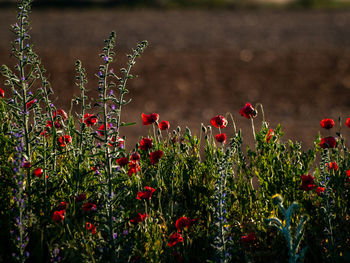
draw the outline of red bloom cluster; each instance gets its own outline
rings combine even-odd
[[[310,175],[301,175],[302,185],[301,183],[300,189],[307,191],[309,191],[315,189],[316,187],[314,180],[314,177],[313,176],[309,174]]]
[[[320,147],[324,149],[327,148],[335,148],[337,144],[336,138],[332,136],[328,136],[330,137],[321,138]]]
[[[335,124],[334,120],[332,119],[324,119],[322,120],[321,120],[320,124],[322,128],[329,129],[333,128]]]
[[[53,215],[52,220],[57,223],[62,222],[64,219],[66,210],[65,212],[65,210],[61,210],[59,211],[55,211]]]
[[[81,202],[85,200],[86,198],[86,194],[84,193],[82,193],[77,196],[75,196],[75,201],[77,202]]]
[[[158,126],[160,130],[166,130],[170,128],[170,125],[168,121],[161,121]]]
[[[97,133],[98,135],[103,136],[104,136],[105,125],[103,124],[98,128]],[[107,126],[106,130],[109,130],[107,129],[111,128],[112,125],[111,124],[107,124]]]
[[[61,147],[65,147],[68,143],[71,143],[72,139],[72,137],[68,135],[62,135],[64,136],[60,136],[59,139],[58,138]]]
[[[198,219],[193,219],[186,217],[180,217],[176,222],[175,224],[176,230],[177,228],[180,233],[183,228],[188,228],[194,224],[197,220]]]
[[[225,128],[227,126],[228,122],[224,117],[225,116],[220,115],[216,115],[218,116],[213,117],[210,122],[211,122],[211,125],[217,128]]]
[[[246,244],[248,243],[252,243],[256,241],[256,236],[254,232],[252,232],[246,235],[241,236],[241,242]]]
[[[159,115],[156,113],[154,113],[147,115],[143,113],[142,112],[142,117],[143,125],[149,125],[158,121],[159,119]]]
[[[135,218],[131,219],[130,220],[129,222],[133,224],[137,224],[144,221],[145,218],[149,216],[148,215],[144,213],[145,214],[138,213],[138,214]]]
[[[5,97],[5,93],[3,89],[0,88],[0,97],[4,98]]]
[[[241,115],[248,119],[250,119],[254,117],[256,117],[257,113],[253,106],[249,103],[246,103],[244,107],[242,108],[241,109],[239,112]]]
[[[266,136],[266,142],[269,143],[273,135],[274,137],[275,133],[274,133],[273,129],[269,129],[269,130]]]
[[[119,158],[115,161],[119,164],[118,165],[122,167],[128,165],[129,163],[129,158],[127,157],[121,157]]]
[[[169,238],[168,246],[170,247],[174,246],[178,243],[184,242],[183,241],[183,236],[182,238],[181,234],[177,233],[173,233],[175,234],[172,234]]]
[[[95,211],[96,209],[96,205],[91,202],[86,202],[88,203],[84,204],[82,208],[84,211],[85,212]]]
[[[63,201],[56,207],[56,210],[65,210],[67,208],[68,204],[67,202]]]
[[[155,191],[155,189],[151,187],[147,186],[145,186],[146,191],[139,191],[137,194],[137,199],[139,200],[143,199],[144,200],[150,200],[152,196]]]
[[[347,127],[349,127],[350,129],[350,118],[348,118],[345,123]]]
[[[155,151],[150,153],[150,159],[152,164],[154,164],[158,163],[163,154],[163,151],[159,150]]]
[[[330,162],[326,164],[326,167],[330,170],[338,171],[336,170],[338,170],[338,164],[334,161],[335,162]]]
[[[26,108],[27,110],[31,108],[37,101],[37,99],[33,99],[35,100],[32,100],[26,103]]]
[[[60,109],[56,110],[53,114],[53,118],[55,119],[59,117],[61,117],[64,121],[67,120],[67,114],[63,109]]]
[[[324,194],[325,188],[325,187],[317,187],[316,190],[317,195],[319,195],[320,196],[323,192]]]
[[[34,169],[33,173],[34,175],[35,176],[39,178],[41,178],[43,174],[43,169],[39,167],[39,168]]]
[[[142,138],[140,142],[140,150],[144,150],[146,151],[152,148],[153,147],[153,143],[152,139],[148,138]]]
[[[133,160],[135,162],[140,160],[140,154],[136,152],[134,152],[133,155],[132,153],[130,158],[132,162]]]
[[[96,124],[97,120],[98,120],[96,116],[92,114],[87,113],[84,115],[84,119],[83,122],[88,126],[92,126]]]
[[[96,234],[96,229],[95,225],[89,222],[86,222],[85,228],[88,230],[94,235]]]
[[[131,176],[133,174],[137,174],[138,171],[140,171],[140,166],[137,161],[131,161],[130,163],[129,161],[129,166],[128,175]]]
[[[216,142],[222,143],[226,143],[226,141],[227,137],[225,133],[220,133],[222,134],[217,134],[215,137],[215,139],[218,141]]]

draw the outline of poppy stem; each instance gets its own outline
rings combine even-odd
[[[235,136],[237,133],[237,131],[235,122],[233,116],[230,112],[227,112],[225,118],[226,116],[226,120],[229,115],[232,121],[232,123],[234,130]]]
[[[254,120],[255,119],[251,118],[251,123],[252,129],[254,140],[255,141],[256,141],[256,137],[254,124]]]

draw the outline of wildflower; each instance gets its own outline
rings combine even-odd
[[[155,189],[151,187],[147,186],[145,186],[146,191],[139,191],[137,194],[137,199],[140,200],[142,199],[147,200],[147,199],[150,200],[152,196],[155,191]]]
[[[100,136],[104,136],[105,125],[103,124],[98,128],[97,132]],[[106,130],[108,130],[112,125],[111,124],[107,124],[107,126]]]
[[[226,139],[227,137],[225,133],[220,133],[222,134],[217,134],[215,137],[215,139],[218,141],[216,142],[222,143],[226,143]]]
[[[120,157],[122,158],[118,158],[116,161],[118,164],[119,165],[122,167],[125,166],[129,164],[129,158],[127,157]]]
[[[86,222],[85,228],[90,231],[91,231],[91,232],[94,236],[96,233],[96,229],[95,225],[89,222]]]
[[[163,151],[159,150],[155,151],[150,153],[150,159],[152,164],[154,164],[158,163],[158,162],[162,156],[163,155]]]
[[[251,243],[255,242],[256,238],[256,236],[254,232],[252,232],[246,235],[241,236],[241,242],[247,244],[247,243]]]
[[[140,160],[140,155],[136,152],[135,152],[131,155],[130,159],[135,162]]]
[[[39,167],[40,168],[36,168],[33,172],[36,177],[41,178],[43,174],[43,169]]]
[[[159,119],[159,115],[156,113],[154,113],[147,115],[143,113],[142,112],[142,117],[143,125],[149,125],[158,121]]]
[[[77,202],[81,202],[85,200],[86,198],[86,194],[84,193],[82,193],[77,196],[75,196],[75,201]]]
[[[210,122],[211,122],[211,125],[217,128],[225,128],[227,126],[228,122],[222,115],[218,115],[214,117],[213,117]]]
[[[325,192],[325,187],[317,187],[316,190],[317,195],[319,195],[319,196],[323,193]]]
[[[88,203],[84,204],[82,208],[84,211],[85,212],[95,211],[96,209],[96,205],[91,202],[86,202]]]
[[[3,99],[5,97],[5,93],[3,89],[0,88],[0,95]]]
[[[23,163],[23,168],[30,168],[31,167],[31,163],[26,161]]]
[[[161,121],[158,126],[160,130],[166,130],[170,128],[170,125],[168,121]]]
[[[65,147],[68,143],[71,143],[72,139],[72,137],[68,135],[64,135],[60,137],[59,138],[59,142],[61,147]]]
[[[322,128],[329,129],[333,128],[335,124],[334,120],[332,119],[324,119],[322,120],[321,120],[320,124]]]
[[[84,116],[84,121],[83,121],[87,126],[91,126],[95,125],[98,119],[97,118],[95,115],[86,113]]]
[[[145,218],[149,216],[148,215],[144,213],[145,214],[138,213],[138,215],[134,218],[129,221],[129,222],[133,224],[137,224],[144,221]]]
[[[347,170],[346,173],[347,178],[347,182],[350,182],[350,170]]]
[[[140,142],[140,149],[143,150],[147,151],[148,150],[152,148],[153,146],[153,144],[152,139],[148,138],[142,138]]]
[[[55,118],[59,116],[65,121],[67,118],[67,114],[63,109],[59,109],[53,113],[53,118]]]
[[[183,241],[183,236],[182,238],[181,234],[177,233],[173,233],[175,234],[172,234],[169,238],[168,246],[171,247],[177,244],[178,243],[184,242]]]
[[[266,138],[266,142],[269,143],[273,135],[274,137],[275,133],[274,133],[273,129],[269,129],[269,130],[265,138]]]
[[[180,217],[176,222],[175,224],[176,230],[177,228],[180,233],[183,228],[188,228],[194,224],[197,220],[198,219],[193,219],[186,217]]]
[[[133,174],[137,174],[138,171],[140,171],[140,165],[136,162],[129,162],[129,166],[128,175],[131,176]]]
[[[334,161],[335,162],[330,162],[326,164],[326,167],[330,170],[338,171],[336,170],[338,170],[338,164]]]
[[[320,147],[324,149],[327,148],[335,148],[337,144],[336,138],[332,136],[327,137],[323,138],[322,138],[320,143]]]
[[[26,103],[26,108],[27,110],[32,107],[32,105],[36,103],[37,101],[37,99],[33,99],[35,100],[32,100]]]
[[[310,175],[301,175],[302,185],[301,183],[300,189],[307,191],[309,191],[315,188],[316,188],[315,181],[314,183],[314,178],[313,176],[309,174]]]
[[[60,129],[58,128],[62,128],[62,123],[61,125],[60,121],[56,120],[54,123],[55,128]],[[52,122],[50,121],[48,121],[46,127],[48,128],[52,128]]]
[[[350,129],[350,116],[346,121],[345,123],[347,127],[348,126]]]
[[[67,209],[67,207],[68,203],[64,201],[62,201],[56,208],[56,210],[63,210]]]
[[[120,137],[118,137],[117,141],[115,136],[112,136],[112,137],[109,141],[108,145],[112,147],[118,147],[123,148],[124,143],[124,139],[123,139]]]
[[[256,117],[257,113],[256,111],[250,103],[246,103],[246,104],[239,112],[241,115],[248,119],[250,119],[254,117]]]
[[[61,210],[59,211],[55,211],[53,215],[52,220],[57,223],[62,222],[64,219],[66,210],[65,212],[65,210]]]

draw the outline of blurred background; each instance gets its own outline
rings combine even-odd
[[[138,78],[130,81],[128,98],[132,98],[132,102],[123,109],[122,120],[128,122],[136,121],[137,125],[122,129],[122,135],[126,137],[130,147],[134,146],[139,136],[148,135],[149,126],[142,127],[141,113],[159,113],[161,119],[170,121],[172,131],[179,124],[183,129],[187,126],[198,135],[201,123],[208,125],[213,116],[230,112],[234,115],[237,126],[243,130],[244,139],[251,140],[250,121],[240,116],[238,112],[245,103],[261,103],[264,107],[266,119],[274,129],[279,122],[285,134],[283,140],[301,140],[308,148],[319,133],[323,136],[334,135],[340,126],[336,120],[336,130],[330,131],[321,130],[320,120],[324,118],[342,118],[342,131],[346,137],[350,138],[350,129],[343,124],[350,114],[350,0],[142,0],[74,0],[39,0],[35,2],[31,14],[32,38],[36,50],[46,68],[55,93],[53,97],[58,108],[70,109],[73,95],[79,95],[79,89],[75,86],[75,60],[80,59],[87,71],[89,96],[97,98],[97,68],[102,62],[98,56],[110,31],[116,31],[117,37],[115,72],[127,62],[126,55],[141,40],[149,40],[149,46],[132,71]],[[0,64],[14,65],[16,61],[10,55],[10,42],[14,38],[8,27],[16,21],[16,1],[0,0]],[[256,119],[256,129],[260,128],[261,114]],[[0,76],[0,85],[3,89],[4,78]],[[231,136],[233,132],[230,127],[226,132]]]

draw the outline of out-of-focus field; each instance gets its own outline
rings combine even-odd
[[[113,29],[118,35],[116,69],[126,64],[126,53],[140,41],[146,39],[150,44],[132,72],[140,77],[129,82],[131,103],[125,107],[121,117],[125,122],[138,121],[136,126],[123,128],[122,132],[129,140],[131,145],[135,144],[138,136],[147,135],[148,128],[141,125],[141,113],[158,112],[163,120],[169,120],[172,128],[189,126],[197,134],[202,121],[206,126],[214,115],[232,112],[238,127],[242,128],[246,138],[251,140],[250,121],[238,115],[239,109],[247,102],[263,104],[267,121],[274,127],[280,122],[284,128],[285,138],[303,141],[309,147],[319,131],[325,136],[330,133],[321,130],[319,122],[322,118],[345,118],[350,117],[350,11],[285,11],[269,10],[257,11],[133,10],[102,9],[92,10],[55,10],[39,9],[32,12],[32,38],[46,68],[55,92],[57,106],[69,110],[72,96],[80,93],[74,82],[74,61],[79,58],[87,69],[89,96],[96,96],[97,79],[94,75],[100,62],[98,55],[103,45],[103,41]],[[15,60],[9,56],[11,36],[8,25],[15,22],[15,9],[2,9],[0,13],[0,64],[14,65]],[[344,137],[350,138],[350,129],[343,125]],[[4,78],[0,77],[2,88]],[[261,120],[260,114],[255,123]]]

